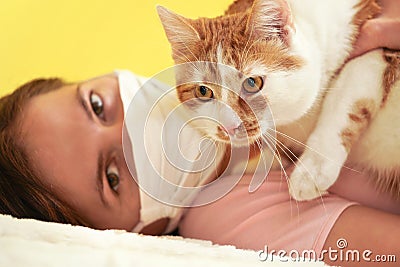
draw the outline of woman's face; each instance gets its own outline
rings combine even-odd
[[[73,209],[95,228],[104,229],[109,228],[131,230],[138,222],[140,205],[138,188],[127,167],[122,148],[123,109],[120,97],[118,80],[116,76],[112,74],[92,79],[81,83],[64,86],[60,89],[35,97],[31,100],[23,114],[22,121],[23,142],[29,157],[35,168],[39,171],[44,183],[60,198],[70,204]]]

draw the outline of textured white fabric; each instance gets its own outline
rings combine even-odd
[[[259,262],[257,252],[253,251],[236,249],[231,246],[220,246],[212,245],[211,242],[175,237],[161,237],[147,236],[121,231],[111,230],[101,231],[79,226],[75,226],[50,223],[29,219],[16,219],[9,216],[0,215],[0,266],[24,267],[28,266],[32,267],[55,266],[59,267],[70,266],[92,266],[101,267],[110,266],[114,267],[133,266],[172,266],[176,267],[183,266],[199,267],[209,266],[218,267],[227,266],[231,267],[240,266],[252,267],[257,266],[292,266],[294,262],[283,263],[276,259],[273,263],[269,262]],[[299,263],[295,266],[325,266],[321,263]]]

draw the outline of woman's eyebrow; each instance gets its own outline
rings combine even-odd
[[[94,180],[96,181],[96,191],[98,191],[101,201],[105,207],[106,206],[109,207],[109,203],[106,200],[104,196],[104,189],[103,191],[104,186],[103,181],[104,159],[102,153],[99,153],[99,155],[97,161],[97,167],[96,176]]]

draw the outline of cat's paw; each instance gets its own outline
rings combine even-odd
[[[296,168],[290,177],[289,182],[289,192],[292,198],[298,201],[311,200],[327,193],[319,186],[315,180],[315,176],[302,168]]]
[[[342,166],[338,164],[323,158],[317,155],[307,156],[303,155],[290,177],[289,182],[289,191],[291,196],[297,201],[310,200],[319,197],[327,193],[327,189],[335,182],[339,174],[341,167]]]

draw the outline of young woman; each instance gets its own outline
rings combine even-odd
[[[129,171],[124,159],[122,141],[123,112],[117,75],[111,74],[76,84],[66,84],[58,80],[38,80],[28,83],[0,102],[2,114],[1,137],[1,181],[0,186],[1,212],[18,217],[28,217],[42,220],[86,225],[98,229],[116,228],[130,231],[139,223],[140,205],[139,190]],[[397,253],[393,249],[398,247],[400,217],[394,215],[358,205],[333,195],[324,196],[319,200],[297,203],[290,200],[285,183],[279,180],[279,173],[271,173],[267,181],[260,190],[253,194],[247,193],[246,178],[224,198],[206,206],[190,209],[183,221],[181,233],[186,236],[213,240],[218,243],[231,244],[244,248],[260,249],[269,244],[271,249],[292,248],[321,250],[323,245],[333,247],[334,242],[344,236],[353,247],[360,249],[371,246],[378,237],[386,239],[380,248],[383,253]],[[169,219],[160,219],[142,230],[143,234],[163,234]],[[275,230],[280,236],[274,235]]]
[[[123,153],[122,136],[124,115],[118,78],[114,73],[78,83],[66,83],[59,79],[38,79],[23,85],[10,95],[1,98],[0,103],[0,201],[0,212],[20,218],[33,218],[41,220],[84,225],[98,229],[124,229],[130,231],[136,227],[141,220],[140,211],[141,206],[140,191],[127,167]],[[190,209],[182,220],[180,233],[184,236],[208,239],[221,244],[231,244],[243,248],[262,250],[266,245],[270,249],[295,249],[300,250],[315,249],[318,254],[324,249],[338,248],[337,240],[345,237],[350,248],[362,251],[369,249],[375,254],[394,254],[400,257],[398,248],[400,216],[394,214],[399,206],[395,201],[377,203],[377,207],[390,212],[381,211],[366,206],[373,206],[373,201],[365,202],[366,207],[351,201],[363,202],[362,197],[371,196],[370,188],[363,192],[358,187],[366,184],[367,177],[357,177],[345,171],[334,190],[335,194],[324,196],[319,200],[297,203],[288,198],[285,183],[280,181],[280,173],[271,173],[267,182],[254,194],[247,193],[248,178],[244,178],[227,196],[209,205]],[[162,217],[141,229],[142,234],[163,234],[169,223],[169,218]],[[356,264],[363,266],[377,262],[341,262],[325,257],[325,261],[343,265]],[[336,195],[348,196],[355,191],[362,192],[356,197],[345,199]],[[349,176],[354,182],[347,193]],[[383,43],[374,46],[387,46]]]

